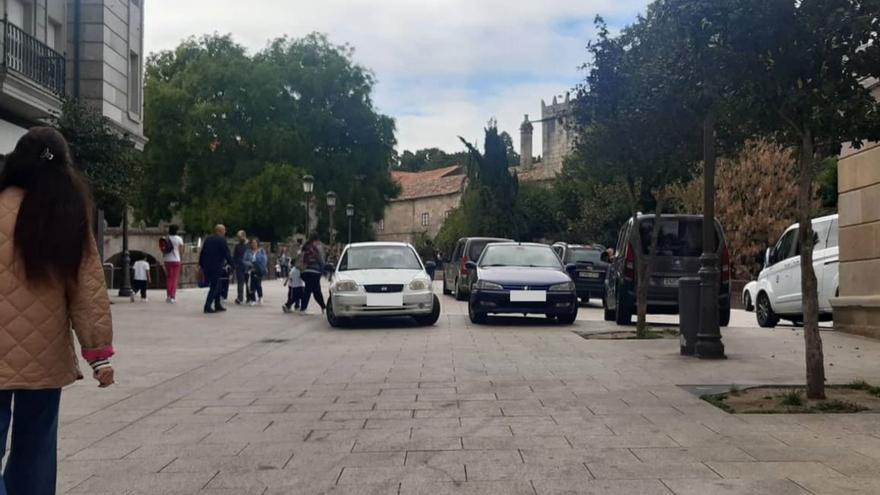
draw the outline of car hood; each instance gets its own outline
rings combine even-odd
[[[516,267],[488,267],[484,268],[478,268],[478,279],[505,285],[549,285],[571,281],[569,275],[562,271],[550,268]]]
[[[422,270],[404,270],[380,269],[378,270],[355,270],[338,272],[335,277],[337,281],[348,280],[356,282],[359,285],[382,284],[407,284],[415,278],[428,278],[426,273]]]

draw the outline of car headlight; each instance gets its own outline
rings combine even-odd
[[[553,285],[549,289],[549,291],[558,292],[568,292],[575,291],[575,283],[571,281]]]
[[[475,287],[476,289],[489,290],[501,290],[504,288],[499,284],[483,280],[476,281]]]
[[[415,291],[421,291],[429,289],[429,284],[428,280],[419,278],[411,281],[409,285],[409,289]]]
[[[349,280],[344,280],[336,283],[335,288],[335,292],[356,292],[360,289],[356,282]]]

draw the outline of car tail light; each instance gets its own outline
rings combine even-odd
[[[625,252],[624,276],[626,279],[635,280],[635,256],[634,251],[631,244],[627,244]]]
[[[721,279],[722,283],[729,282],[731,273],[730,272],[730,256],[728,247],[725,245],[722,251],[721,262]]]
[[[460,261],[460,274],[465,275],[468,273],[466,265],[469,260],[467,256],[462,256],[462,257]]]

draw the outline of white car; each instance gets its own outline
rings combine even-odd
[[[781,318],[797,324],[803,321],[803,308],[801,286],[801,273],[800,250],[798,239],[799,224],[793,224],[784,232],[775,246],[767,250],[765,265],[758,278],[755,290],[755,311],[758,323],[762,327],[775,327]],[[838,246],[838,215],[832,215],[812,220],[812,227],[815,234],[814,241],[813,264],[817,280],[819,315],[821,320],[830,321],[833,315],[830,300],[838,295],[839,283]]]
[[[742,306],[744,310],[749,312],[754,311],[754,305],[756,298],[758,283],[757,281],[750,281],[744,286],[742,294]]]
[[[336,267],[326,312],[329,324],[334,327],[345,326],[357,317],[385,317],[412,316],[418,324],[428,326],[435,324],[440,314],[440,301],[433,291],[433,285],[422,262],[415,249],[408,243],[376,242],[350,244],[343,252]]]

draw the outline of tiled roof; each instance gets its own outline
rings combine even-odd
[[[392,179],[401,186],[401,192],[396,201],[440,196],[458,193],[462,191],[465,178],[463,167],[458,165],[421,172],[412,172],[392,171]]]

